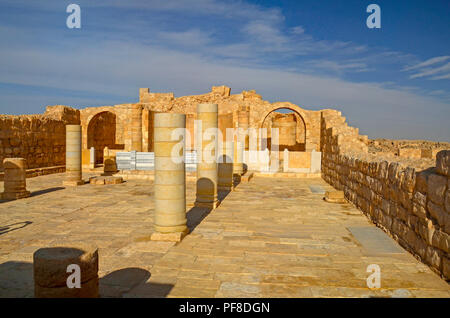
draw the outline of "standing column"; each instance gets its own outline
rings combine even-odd
[[[201,122],[201,131],[196,132],[202,135],[198,137],[197,148],[198,159],[197,166],[197,189],[195,206],[215,209],[218,205],[218,198],[217,194],[218,176],[217,152],[218,138],[218,104],[197,104],[197,120]],[[207,153],[202,152],[205,148],[213,150]],[[206,140],[205,132],[209,133],[208,140]]]
[[[62,184],[65,186],[76,186],[84,184],[84,182],[82,179],[82,174],[81,145],[81,125],[66,125],[66,177]]]
[[[244,156],[244,144],[239,140],[239,136],[238,135],[237,141],[234,142],[234,153],[233,170],[233,174],[239,176],[241,176],[244,172],[243,158]]]
[[[13,200],[18,199],[25,198],[30,196],[30,192],[26,190],[26,160],[22,158],[7,158],[3,160],[4,174],[4,191],[0,198],[7,200]]]
[[[229,191],[233,190],[233,141],[227,141],[223,143],[223,153],[221,162],[219,162],[218,167],[218,191]]]
[[[151,239],[163,241],[180,241],[188,232],[186,214],[185,165],[184,161],[185,141],[185,133],[186,117],[184,114],[168,113],[156,113],[154,119],[154,142],[155,164],[155,176],[154,187],[155,209],[154,226],[156,232],[152,234]],[[182,128],[178,134],[179,138],[172,141],[172,132],[178,128]],[[172,150],[175,146],[176,156],[173,156]]]
[[[241,134],[241,142],[245,143],[244,148],[244,150],[249,150],[249,138],[248,134],[249,122],[249,112],[246,107],[242,107],[238,112],[238,120],[239,134]]]
[[[92,147],[90,149],[90,161],[89,165],[90,169],[95,169],[95,160],[96,162],[95,153],[95,149],[96,148]]]
[[[138,151],[136,152],[141,152],[142,150],[142,105],[140,104],[133,104],[132,106],[131,123],[131,140],[132,138],[131,150]]]

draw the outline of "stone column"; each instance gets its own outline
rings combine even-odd
[[[133,104],[132,106],[131,117],[131,137],[132,141],[131,146],[131,150],[138,151],[136,152],[141,152],[142,150],[142,105],[140,104]]]
[[[84,184],[84,182],[82,179],[82,171],[81,148],[82,144],[81,143],[81,125],[66,125],[66,177],[62,184],[65,186],[76,186]]]
[[[228,141],[223,143],[223,153],[221,162],[219,162],[218,167],[218,191],[229,191],[233,190],[233,141]]]
[[[108,147],[104,147],[103,162],[103,172],[102,176],[111,176],[117,172],[116,155],[110,151]]]
[[[30,192],[26,190],[26,166],[27,168],[26,160],[22,158],[7,158],[3,160],[4,174],[4,191],[0,198],[7,200],[13,200],[18,199],[25,198],[30,196]]]
[[[90,169],[95,169],[95,160],[96,162],[95,153],[95,149],[96,148],[92,147],[90,149],[90,160],[89,165]]]
[[[197,104],[197,120],[201,121],[201,131],[197,132],[197,153],[198,157],[197,170],[197,178],[196,199],[195,206],[215,209],[218,205],[217,187],[218,183],[218,164],[216,159],[218,142],[218,135],[217,131],[218,127],[218,104],[205,104]],[[204,133],[211,128],[216,128],[215,135],[209,140],[205,140]],[[213,158],[206,158],[205,153],[202,153],[206,146],[211,147],[211,143],[213,143],[213,150],[209,156],[213,156]]]
[[[62,242],[60,243],[53,243],[52,247],[42,248],[38,249],[33,255],[34,287],[35,298],[97,298],[99,294],[98,265],[98,250],[96,246],[80,242],[67,244]],[[79,280],[76,278],[78,272]]]
[[[181,144],[182,148],[180,146],[180,139],[172,140],[172,133],[175,129],[180,128],[184,129],[181,134],[185,134],[186,117],[184,114],[168,113],[156,113],[154,119],[154,137],[155,171],[154,187],[155,209],[154,226],[156,232],[152,234],[151,240],[174,241],[180,241],[188,232],[186,214],[185,166],[184,159],[185,144]],[[180,157],[172,157],[172,149],[175,147],[180,147],[179,151],[175,150]]]
[[[234,151],[233,170],[233,174],[236,175],[241,176],[244,172],[244,166],[243,162],[244,154],[244,144],[238,139],[234,143]]]
[[[249,122],[249,112],[247,108],[243,107],[238,111],[238,121],[239,133],[241,134],[241,138],[240,142],[241,142],[245,143],[244,148],[244,150],[249,150],[249,138],[248,134]]]

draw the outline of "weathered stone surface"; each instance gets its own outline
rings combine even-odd
[[[444,205],[444,197],[446,189],[447,183],[447,178],[438,174],[430,174],[430,175],[428,179],[428,188],[427,193],[430,200],[439,205]]]
[[[156,232],[152,233],[151,238],[149,238],[153,241],[174,242],[181,242],[183,238],[187,235],[189,231],[186,229],[185,231],[181,231],[168,233],[164,233]]]
[[[38,298],[95,298],[99,297],[99,281],[97,276],[87,281],[81,283],[81,288],[68,288],[67,286],[57,287],[43,287],[35,283],[35,297]]]
[[[438,230],[433,233],[432,241],[432,245],[447,253],[449,253],[450,236],[446,233]]]
[[[347,202],[345,198],[344,193],[343,191],[326,191],[325,194],[324,200],[331,203],[345,203]]]
[[[119,184],[123,183],[123,179],[122,177],[112,176],[95,176],[97,177],[93,177],[89,178],[89,183],[95,185],[104,185]]]
[[[64,106],[48,106],[46,112],[41,115],[22,115],[18,116],[4,115],[0,115],[0,171],[3,171],[2,162],[5,157],[20,157],[26,159],[28,168],[34,168],[64,165],[65,159],[65,124],[79,124],[80,120],[80,111]]]
[[[4,179],[4,192],[0,194],[0,198],[4,200],[13,200],[18,199],[25,198],[30,196],[30,192],[26,188],[26,171],[27,163],[25,159],[21,158],[7,158],[3,160],[3,165],[5,170]]]
[[[0,273],[0,291],[4,297],[16,292],[31,293],[34,289],[22,280],[33,275],[27,273],[35,244],[45,245],[61,236],[77,237],[85,241],[94,240],[99,247],[100,261],[100,296],[105,297],[216,297],[223,295],[238,297],[244,294],[259,297],[302,297],[309,291],[315,291],[309,296],[322,297],[335,297],[390,296],[395,289],[406,288],[416,297],[448,297],[448,284],[405,251],[395,254],[367,256],[364,248],[350,236],[347,228],[354,226],[374,227],[360,211],[350,204],[331,205],[309,191],[309,185],[320,185],[327,191],[334,190],[319,178],[264,178],[255,176],[252,182],[239,184],[215,211],[206,215],[190,215],[192,230],[180,243],[148,241],[153,225],[154,204],[149,181],[132,180],[119,187],[89,187],[69,188],[47,193],[44,201],[40,195],[28,198],[30,209],[29,220],[34,224],[6,234],[11,240],[0,240],[2,269]],[[373,263],[382,267],[382,289],[372,292],[366,287],[367,266]],[[46,189],[62,181],[62,175],[48,175],[30,180],[30,190]],[[24,219],[20,201],[2,204],[2,215],[13,221]],[[186,200],[192,203],[195,199],[195,181],[187,183]],[[417,236],[413,243],[419,254],[427,245]],[[4,289],[13,282],[16,289]],[[134,269],[145,273],[136,275]],[[444,253],[440,260],[444,264]],[[194,221],[197,216],[201,221]]]
[[[450,177],[450,150],[445,150],[438,152],[436,156],[436,172],[440,174],[445,176]]]
[[[431,201],[428,201],[427,207],[430,214],[446,232],[450,231],[449,222],[449,214],[445,211],[443,207],[435,204]]]
[[[447,189],[445,197],[445,208],[448,214],[449,212],[450,214],[450,192],[449,181],[447,184]]]
[[[450,277],[450,258],[446,257],[444,257],[442,261],[443,263],[443,273],[444,277]]]
[[[72,264],[76,264],[80,266],[81,280],[82,283],[88,281],[97,276],[98,270],[98,252],[96,246],[80,242],[75,243],[54,243],[52,247],[38,249],[33,255],[34,280],[37,285],[50,288],[57,287],[66,286],[67,277],[71,274],[67,274],[67,267]]]

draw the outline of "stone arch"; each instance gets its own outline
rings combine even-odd
[[[308,116],[305,111],[298,106],[294,104],[290,103],[275,103],[270,105],[263,113],[263,115],[258,124],[258,128],[263,128],[268,117],[274,112],[281,109],[288,109],[292,111],[295,115],[297,123],[297,128],[301,128],[301,133],[296,136],[298,144],[293,147],[286,147],[287,149],[297,151],[305,151],[309,142],[308,137],[311,127]],[[271,146],[268,144],[269,150]]]
[[[96,157],[96,163],[103,163],[103,152],[105,147],[114,148],[116,144],[116,134],[117,118],[115,112],[113,112],[108,110],[98,111],[95,115],[90,116],[86,126],[86,148],[88,149],[94,146]]]

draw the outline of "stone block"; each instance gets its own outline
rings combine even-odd
[[[431,246],[429,246],[427,247],[426,256],[426,261],[429,265],[433,267],[439,271],[441,270],[441,255],[438,250]]]
[[[447,188],[447,189],[445,197],[445,208],[448,214],[449,212],[450,214],[450,190],[449,183],[448,181]]]
[[[177,243],[182,241],[182,240],[189,232],[188,228],[185,231],[181,232],[175,232],[167,233],[155,232],[151,234],[150,240],[155,241],[175,242]]]
[[[435,204],[431,201],[428,201],[427,205],[428,211],[432,217],[436,220],[439,225],[444,231],[448,233],[450,230],[449,218],[449,214],[445,211],[443,207]]]
[[[436,204],[440,205],[444,205],[444,197],[447,185],[447,178],[444,176],[438,174],[434,174],[434,173],[429,175],[428,180],[428,185],[427,190],[428,198]]]
[[[450,259],[447,254],[447,257],[444,257],[442,260],[443,270],[442,268],[442,273],[445,279],[448,281],[450,280]]]
[[[432,168],[418,172],[416,175],[416,191],[418,191],[424,194],[428,193],[427,192],[428,186],[428,178],[433,172]]]
[[[92,297],[98,297],[98,249],[93,245],[80,242],[74,242],[72,243],[55,243],[50,247],[38,249],[33,255],[33,262],[35,290],[35,297],[40,298]],[[81,288],[69,288],[67,285],[67,279],[73,272],[67,272],[68,266],[73,264],[78,265],[80,269],[80,278]]]
[[[331,203],[347,203],[347,200],[345,199],[344,192],[342,191],[326,191],[325,194],[324,200]]]
[[[450,177],[450,150],[444,150],[439,152],[438,152],[436,156],[436,172],[444,176]]]
[[[35,285],[35,297],[38,298],[95,298],[99,297],[99,282],[98,277],[95,277],[90,280],[80,284],[81,288],[68,288],[67,286],[57,287],[43,287],[39,285]]]
[[[431,243],[434,247],[438,248],[448,254],[449,252],[450,236],[446,233],[439,230],[435,230],[432,237]]]

